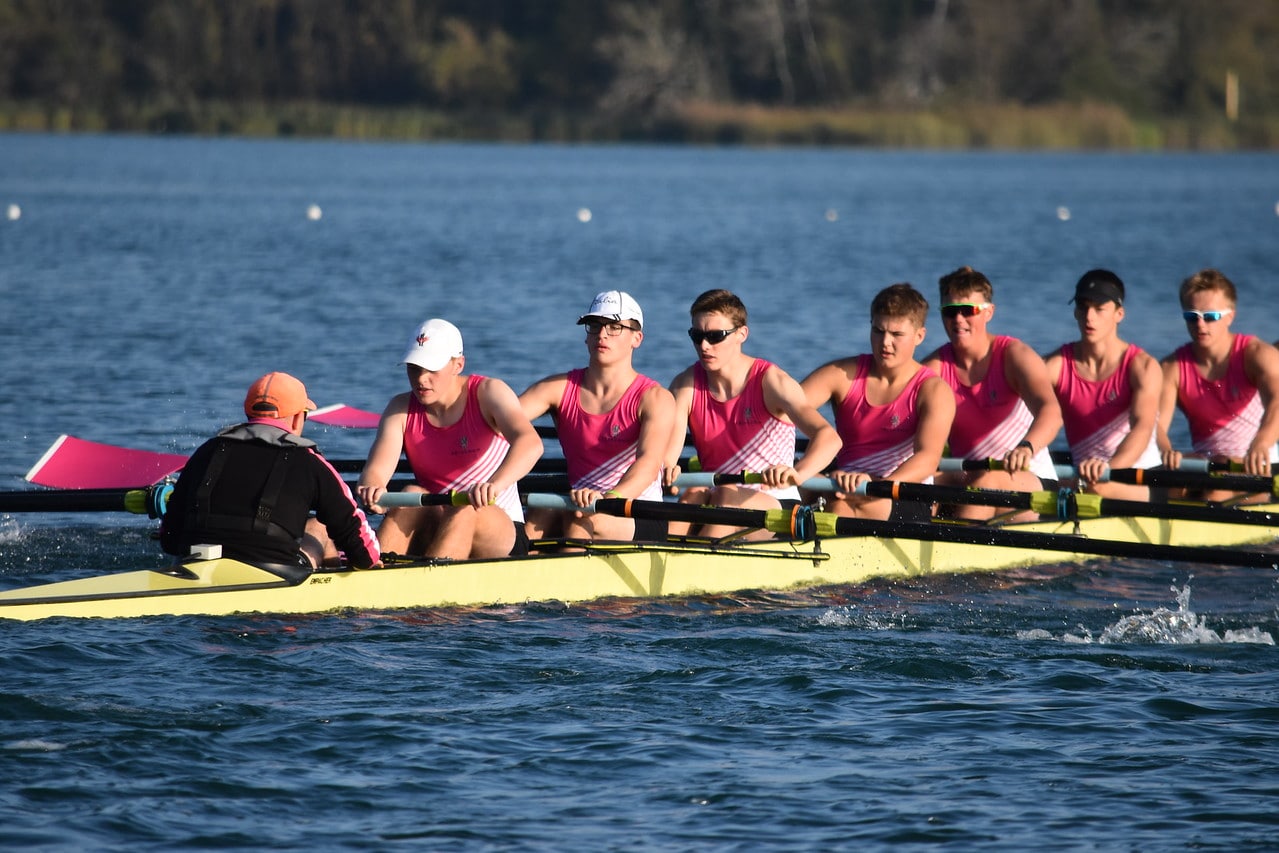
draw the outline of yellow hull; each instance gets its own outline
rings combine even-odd
[[[295,586],[262,569],[229,559],[187,562],[185,577],[147,569],[0,592],[0,618],[27,620],[58,616],[107,618],[161,615],[223,615],[249,612],[290,613],[507,604],[549,600],[575,602],[614,597],[640,598],[724,593],[755,589],[781,590],[822,585],[859,583],[872,578],[999,570],[1028,565],[1078,562],[1097,558],[1087,550],[1087,539],[1179,546],[1233,546],[1274,541],[1279,528],[1138,518],[1101,518],[1079,523],[1044,522],[1010,525],[1001,529],[1084,536],[1079,552],[870,537],[836,537],[813,543],[775,541],[751,545],[645,544],[598,544],[585,553],[536,555],[522,558],[419,564],[368,571],[317,572]]]

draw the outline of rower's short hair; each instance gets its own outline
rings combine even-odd
[[[690,316],[706,313],[718,313],[724,315],[736,327],[747,325],[747,310],[739,297],[727,289],[714,289],[703,292],[695,299],[690,308]]]
[[[975,291],[980,292],[984,301],[993,302],[993,286],[988,278],[984,274],[965,265],[939,278],[939,295],[943,304],[950,302],[953,297],[963,296]]]
[[[896,283],[881,290],[874,298],[871,305],[871,312],[872,321],[876,318],[894,319],[903,318],[913,321],[917,328],[925,328],[929,305],[925,297],[909,283]]]
[[[1184,280],[1179,288],[1179,298],[1183,308],[1188,306],[1190,298],[1196,293],[1215,290],[1224,294],[1232,307],[1237,305],[1237,291],[1234,283],[1218,270],[1211,268],[1200,270]]]

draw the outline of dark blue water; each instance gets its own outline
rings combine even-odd
[[[1279,844],[1278,578],[1269,571],[1101,560],[1085,566],[685,600],[291,617],[188,618],[0,625],[0,838],[33,849],[221,847],[344,849],[879,849],[909,844],[988,849],[1270,849]],[[515,387],[584,361],[576,319],[597,289],[623,286],[639,298],[648,316],[640,368],[665,381],[689,361],[686,306],[702,289],[726,285],[742,294],[752,312],[750,349],[801,375],[824,360],[866,347],[869,299],[882,285],[908,279],[932,295],[937,277],[965,262],[992,276],[999,308],[995,326],[1046,350],[1075,336],[1067,299],[1083,269],[1111,265],[1130,284],[1126,336],[1160,356],[1182,340],[1175,287],[1200,266],[1219,265],[1241,288],[1238,330],[1279,338],[1279,156],[1026,155],[399,145],[0,136],[0,213],[18,204],[18,219],[0,219],[0,488],[12,489],[57,434],[184,452],[236,415],[247,382],[273,368],[301,375],[316,400],[377,409],[405,382],[397,361],[410,331],[426,316],[448,316],[465,332],[470,370],[498,375]],[[0,581],[5,587],[159,563],[147,520],[113,516],[0,516]],[[369,435],[311,427],[330,456],[364,456]]]

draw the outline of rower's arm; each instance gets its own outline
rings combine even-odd
[[[1024,342],[1015,341],[1007,347],[1005,361],[1005,376],[1010,385],[1023,400],[1034,419],[1023,438],[1031,444],[1034,453],[1050,445],[1057,437],[1063,425],[1062,414],[1044,360]]]
[[[562,373],[543,378],[535,382],[519,395],[519,402],[526,418],[531,422],[549,413],[553,414],[557,411],[567,383],[567,375]]]
[[[661,474],[671,442],[676,416],[676,408],[673,394],[659,385],[654,385],[644,392],[641,400],[639,416],[640,422],[636,459],[612,490],[624,497],[637,497]]]
[[[907,482],[922,482],[937,471],[946,445],[956,409],[954,393],[947,383],[939,377],[931,377],[922,383],[917,398],[918,418],[913,453],[885,479]]]
[[[526,416],[518,398],[510,387],[501,380],[489,377],[482,382],[476,396],[485,419],[510,445],[503,461],[488,480],[496,492],[501,492],[529,473],[543,453],[542,442],[531,422]]]
[[[694,391],[692,368],[688,368],[673,380],[669,389],[674,400],[674,418],[664,458],[663,486],[667,488],[673,488],[675,478],[680,472],[679,464],[688,436],[689,417]]]
[[[1109,462],[1110,467],[1119,469],[1131,467],[1141,456],[1149,444],[1151,435],[1155,433],[1162,385],[1162,374],[1158,363],[1146,353],[1140,353],[1130,362],[1128,379],[1131,389],[1129,416],[1130,432],[1121,440]]]
[[[771,412],[785,415],[809,440],[805,454],[793,464],[797,484],[816,476],[829,467],[842,446],[842,440],[834,428],[817,410],[810,402],[800,384],[779,367],[773,365],[764,375],[763,388],[765,401]]]
[[[378,497],[377,490],[384,491],[396,469],[404,447],[404,434],[407,418],[408,394],[400,394],[390,400],[380,419],[376,434],[357,485],[357,497],[367,506],[374,506]]]
[[[1263,415],[1256,434],[1248,449],[1248,456],[1245,460],[1245,472],[1249,474],[1268,475],[1270,471],[1269,458],[1271,449],[1279,439],[1279,350],[1257,338],[1250,343],[1245,356],[1245,365],[1250,379],[1256,385],[1263,407]]]
[[[1178,467],[1181,455],[1172,445],[1169,434],[1174,414],[1177,406],[1179,370],[1175,353],[1164,358],[1160,364],[1161,378],[1156,429],[1156,441],[1165,467],[1174,468]]]

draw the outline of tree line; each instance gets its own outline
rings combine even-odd
[[[335,110],[411,111],[436,117],[419,129],[501,135],[513,125],[532,138],[662,138],[709,116],[741,122],[745,115],[821,117],[821,122],[842,114],[941,115],[976,108],[998,120],[1002,110],[1097,110],[1131,121],[1217,127],[1247,143],[1270,145],[1279,137],[1279,2],[1271,0],[641,0],[129,0],[0,0],[0,101],[12,127],[38,123],[107,129],[210,130],[241,130],[252,115],[331,113]]]

